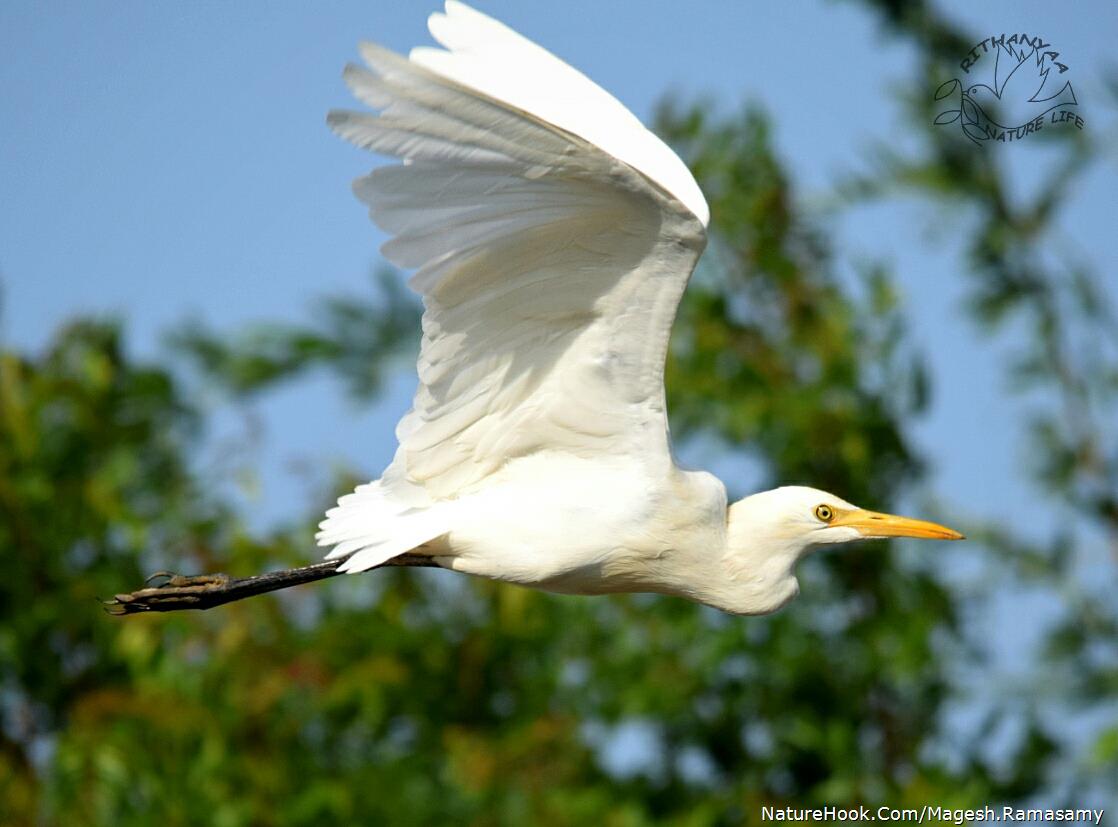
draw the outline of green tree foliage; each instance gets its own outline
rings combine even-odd
[[[155,566],[157,547],[175,564],[245,573],[299,559],[310,551],[309,529],[321,504],[309,504],[305,524],[274,536],[248,537],[229,507],[207,502],[208,481],[189,469],[200,417],[165,368],[128,364],[113,325],[87,323],[65,330],[39,361],[7,354],[4,364],[5,557],[17,565],[5,582],[5,690],[19,727],[5,727],[5,798],[15,820],[33,821],[36,813],[71,823],[308,824],[323,822],[736,823],[763,802],[955,801],[1029,791],[1045,747],[1029,740],[1013,778],[996,780],[977,755],[949,767],[929,757],[941,709],[951,694],[946,674],[957,639],[954,599],[925,571],[906,570],[879,544],[813,560],[803,568],[810,587],[795,609],[771,618],[734,619],[676,600],[647,597],[588,599],[556,597],[440,574],[380,573],[193,616],[108,619],[92,600],[135,583],[139,560]],[[679,432],[752,445],[772,481],[811,479],[878,506],[920,473],[902,428],[923,395],[915,388],[897,396],[899,371],[913,376],[885,273],[873,272],[855,298],[834,277],[822,233],[801,220],[760,114],[708,124],[696,109],[662,116],[662,126],[689,154],[719,214],[715,261],[687,298],[668,375]],[[348,348],[319,346],[314,331],[280,328],[220,346],[195,329],[189,351],[233,391],[256,394],[301,366],[319,362],[346,374]],[[646,734],[637,772],[612,772],[601,747],[620,726]],[[393,314],[366,317],[357,302],[350,311],[378,331],[396,323]]]
[[[346,382],[353,396],[369,398],[379,390],[387,368],[392,367],[395,357],[419,336],[420,309],[392,270],[385,268],[374,275],[372,292],[369,296],[337,295],[316,303],[314,325],[300,325],[270,323],[253,326],[231,340],[217,336],[198,323],[190,323],[170,336],[171,342],[197,365],[209,378],[235,397],[243,397],[316,368],[327,368]]]
[[[915,94],[904,100],[917,140],[906,153],[881,145],[872,153],[869,173],[846,181],[845,190],[853,201],[913,196],[935,210],[936,221],[952,215],[966,265],[968,307],[978,330],[1007,344],[1006,386],[1026,401],[1028,471],[1062,527],[1044,539],[1028,538],[1004,525],[992,523],[981,534],[993,553],[988,580],[1015,576],[1021,588],[1045,595],[1060,615],[1048,630],[1034,678],[1046,691],[1028,690],[1004,706],[1032,708],[1058,700],[1066,720],[1087,714],[1093,723],[1085,748],[1070,747],[1062,782],[1072,796],[1087,788],[1118,789],[1118,723],[1113,702],[1118,685],[1118,569],[1114,564],[1118,541],[1118,324],[1114,275],[1101,273],[1069,235],[1065,210],[1090,175],[1113,154],[1113,135],[1100,130],[1052,129],[1037,135],[1046,151],[1027,156],[1040,181],[1033,187],[1018,187],[1005,152],[977,151],[956,132],[935,127],[932,96]],[[959,57],[981,38],[962,32],[928,4],[869,0],[891,33],[915,45],[921,58],[916,77],[943,80],[957,73]],[[1118,75],[1113,70],[1103,85],[1111,99],[1096,101],[1095,114],[1118,108]],[[915,78],[909,88],[925,89]]]

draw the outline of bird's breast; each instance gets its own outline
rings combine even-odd
[[[725,514],[725,495],[720,483],[714,488],[707,479],[687,480],[694,475],[670,468],[660,475],[631,460],[583,459],[550,455],[513,464],[501,479],[463,501],[458,522],[445,541],[450,554],[440,562],[454,570],[560,593],[587,594],[663,590],[664,572],[683,551],[721,542]]]

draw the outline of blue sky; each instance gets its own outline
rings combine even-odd
[[[368,169],[374,159],[338,141],[323,125],[328,108],[352,105],[339,75],[361,39],[374,39],[400,51],[429,42],[424,23],[435,2],[136,2],[48,4],[11,0],[0,5],[0,280],[4,292],[0,337],[22,348],[39,349],[57,324],[77,314],[114,313],[126,318],[134,352],[154,354],[166,328],[193,316],[230,332],[250,320],[306,319],[308,300],[327,293],[364,290],[381,238],[349,191],[349,181]],[[880,31],[874,19],[855,3],[627,2],[478,0],[477,4],[583,70],[647,120],[663,93],[708,94],[728,109],[747,99],[760,100],[775,116],[777,144],[806,200],[822,197],[838,173],[856,168],[868,144],[896,135],[901,117],[889,94],[910,82],[913,54]],[[977,337],[961,310],[962,270],[954,215],[933,216],[911,205],[859,209],[836,226],[840,257],[883,257],[899,275],[917,343],[931,358],[935,381],[935,408],[914,430],[919,444],[934,460],[933,491],[958,513],[1022,516],[1021,503],[1036,495],[1024,475],[1020,402],[1007,394],[1000,361],[1013,339],[992,343]],[[335,383],[311,378],[255,406],[268,435],[258,448],[263,482],[254,504],[264,521],[305,513],[305,483],[291,468],[300,461],[332,456],[377,475],[394,450],[393,424],[408,403],[414,380],[405,368],[372,413],[355,409]],[[1112,58],[1118,3],[966,2],[951,0],[944,7],[979,36],[1020,30],[1045,36],[1069,64],[1089,130],[1114,130],[1114,115],[1102,103],[1100,71]],[[1068,211],[1062,232],[1114,280],[1118,259],[1113,207],[1118,178],[1113,163],[1093,169]],[[1034,184],[1045,161],[1042,149],[1028,143],[975,149],[1005,153],[1023,190]],[[1052,525],[1052,511],[1030,507],[1024,517],[1037,531]]]
[[[322,122],[329,107],[351,105],[339,74],[361,38],[375,39],[401,51],[427,41],[425,18],[433,2],[335,2],[331,3],[121,3],[56,5],[10,2],[0,7],[0,153],[0,278],[5,294],[0,336],[23,347],[42,346],[57,323],[77,313],[112,312],[125,316],[136,352],[152,352],[168,326],[192,316],[228,330],[253,319],[303,319],[310,299],[328,292],[362,289],[381,238],[347,187],[373,160],[333,138]],[[899,114],[887,94],[909,80],[910,51],[887,39],[856,3],[521,3],[491,0],[478,6],[534,38],[589,74],[646,119],[662,93],[708,94],[728,108],[747,98],[762,101],[775,115],[778,143],[806,200],[823,194],[836,174],[856,167],[866,145],[895,133]],[[960,312],[960,265],[950,229],[929,245],[929,215],[893,206],[861,210],[841,222],[840,254],[881,256],[894,265],[903,283],[917,337],[936,367],[936,407],[918,429],[919,441],[936,454],[937,491],[964,511],[987,511],[1020,502],[1019,433],[1003,426],[1017,408],[1003,395],[995,350],[977,340]],[[333,385],[314,381],[286,392],[259,411],[268,425],[265,483],[257,507],[269,515],[288,514],[300,486],[285,469],[293,458],[334,455],[376,472],[392,454],[392,421],[407,404],[411,380],[404,374],[374,416],[356,414]],[[1065,51],[1092,130],[1110,113],[1092,110],[1089,89],[1112,44],[1098,34],[1118,31],[1118,5],[1080,3],[1073,14],[1052,3],[951,4],[952,14],[978,32],[1036,30]],[[1069,214],[1068,233],[1111,272],[1118,257],[1107,206],[1117,183],[1112,167],[1093,176]],[[1039,154],[1023,145],[1006,149],[1027,186]]]

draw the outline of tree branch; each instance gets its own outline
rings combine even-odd
[[[117,616],[155,611],[164,612],[192,609],[203,610],[261,594],[332,577],[342,574],[338,569],[347,557],[296,568],[288,569],[242,578],[233,578],[225,574],[185,576],[168,572],[158,572],[144,581],[150,584],[158,578],[166,578],[164,582],[148,586],[129,593],[115,595],[113,599],[103,602],[108,613]],[[378,566],[436,567],[437,563],[430,556],[406,553]]]

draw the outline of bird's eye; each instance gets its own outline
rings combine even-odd
[[[826,524],[832,521],[835,515],[833,509],[829,506],[824,504],[816,507],[814,511],[815,517]]]

